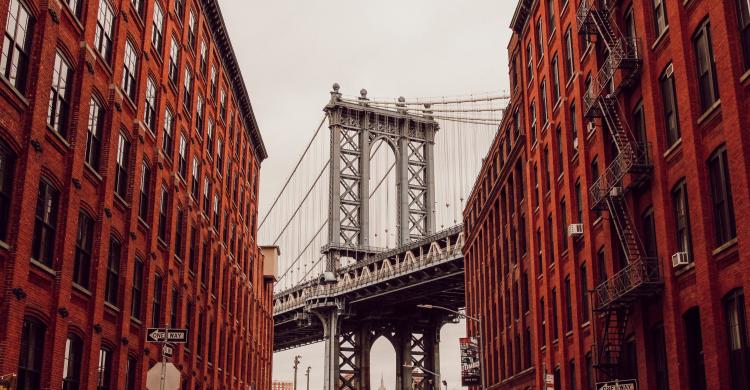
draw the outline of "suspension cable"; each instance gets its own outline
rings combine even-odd
[[[326,171],[330,163],[330,158],[321,170],[314,182],[301,201],[297,207],[275,239],[271,245],[276,245],[279,239],[284,233],[291,223],[309,196],[310,194],[317,184],[325,171]]]

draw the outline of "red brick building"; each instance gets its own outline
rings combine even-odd
[[[484,318],[484,360],[488,389],[593,389],[596,382],[633,379],[643,389],[750,389],[750,358],[744,290],[750,288],[750,242],[743,239],[750,230],[750,135],[750,4],[745,0],[710,1],[622,0],[519,0],[512,24],[514,35],[508,47],[512,96],[508,110],[464,213],[467,236],[466,255],[467,311]]]
[[[4,31],[0,61],[0,280],[0,375],[16,374],[19,389],[144,389],[147,370],[161,358],[161,347],[144,341],[147,327],[189,328],[189,343],[176,345],[173,361],[182,373],[184,388],[270,389],[272,341],[271,280],[264,274],[263,257],[255,241],[259,167],[267,156],[240,71],[216,0],[10,0],[0,3],[0,23]]]

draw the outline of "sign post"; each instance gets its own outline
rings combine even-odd
[[[188,338],[188,329],[173,329],[167,328],[148,328],[146,334],[147,342],[156,343],[161,344],[161,349],[162,357],[161,368],[159,378],[159,390],[176,390],[179,386],[179,371],[170,362],[168,368],[167,358],[173,357],[174,351],[171,343],[186,343]],[[170,386],[172,383],[176,383],[177,387]],[[151,369],[149,372],[149,380],[151,377]],[[166,387],[169,382],[169,388]],[[155,390],[150,387],[149,390]],[[176,376],[174,373],[176,370]]]

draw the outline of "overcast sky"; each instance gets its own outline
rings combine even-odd
[[[374,97],[464,95],[508,89],[506,48],[510,34],[509,26],[516,0],[388,0],[367,1],[347,0],[219,0],[222,10],[249,92],[254,110],[270,157],[263,163],[261,173],[261,215],[276,194],[322,117],[322,108],[327,103],[332,83],[339,82],[345,95],[356,95],[363,87]],[[292,380],[292,358],[296,354],[303,355],[299,378],[304,385],[304,368],[312,366],[311,389],[322,389],[322,345],[315,345],[274,355],[273,379]],[[451,389],[459,387],[458,337],[464,336],[464,325],[447,325],[442,331],[441,370]],[[395,380],[394,350],[381,339],[372,351],[374,390],[379,384],[382,371],[387,389],[393,389]]]

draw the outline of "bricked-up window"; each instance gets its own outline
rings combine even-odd
[[[643,235],[643,241],[645,251],[647,257],[655,258],[658,256],[654,214],[653,207],[649,207],[642,215],[641,220]]]
[[[689,215],[689,211],[687,187],[685,179],[682,179],[671,191],[672,204],[675,223],[675,227],[677,251],[688,253],[688,258],[692,263],[692,242]]]
[[[653,11],[655,30],[656,33],[655,36],[659,36],[667,30],[668,24],[668,20],[666,6],[666,0],[653,0]]]
[[[139,218],[145,222],[147,222],[150,203],[150,189],[151,173],[151,169],[147,161],[143,160],[141,167],[141,176],[139,190]]]
[[[122,246],[119,240],[111,236],[110,241],[107,266],[105,293],[105,301],[115,306],[118,306],[119,276],[122,251]]]
[[[565,313],[566,317],[565,322],[565,328],[567,332],[571,332],[573,329],[573,311],[572,306],[573,294],[574,292],[571,286],[570,275],[566,276],[564,281],[565,297]]]
[[[204,78],[207,72],[207,50],[206,41],[204,38],[201,42],[200,53],[200,71]]]
[[[715,102],[719,100],[719,91],[711,39],[710,22],[707,18],[698,28],[693,36],[693,47],[695,52],[697,72],[701,106],[703,111],[707,111]]]
[[[167,189],[162,185],[160,195],[160,200],[158,222],[158,238],[166,243],[167,237],[167,214],[169,198],[169,193]]]
[[[203,136],[204,118],[204,99],[202,95],[198,94],[196,106],[196,119],[195,126],[197,134],[202,137]]]
[[[175,256],[180,259],[184,258],[184,249],[183,251],[184,243],[184,235],[185,213],[183,209],[178,209],[176,218],[174,247],[175,249]]]
[[[564,68],[566,80],[571,80],[573,76],[575,68],[574,56],[573,41],[573,35],[571,27],[568,27],[564,37],[565,41],[565,59]]]
[[[199,160],[197,156],[194,156],[192,162],[192,170],[191,191],[191,195],[193,199],[197,200],[199,199],[200,177],[201,174]]]
[[[81,211],[79,214],[77,235],[76,238],[73,277],[73,282],[82,287],[89,289],[89,278],[91,265],[94,221],[86,212]]]
[[[156,126],[156,111],[158,92],[156,85],[156,83],[150,75],[147,79],[145,95],[144,120],[146,127],[153,133]]]
[[[585,263],[580,265],[579,280],[579,285],[581,297],[581,306],[580,308],[582,319],[584,323],[589,322],[589,300],[588,289],[587,268]]]
[[[26,90],[26,84],[28,73],[28,68],[29,58],[33,34],[34,19],[26,5],[19,0],[10,0],[9,4],[2,50],[2,57],[0,57],[0,73],[15,89],[24,94]]]
[[[172,287],[171,292],[170,316],[170,328],[177,328],[178,326],[177,322],[178,308],[178,295],[176,287]]]
[[[187,140],[185,134],[181,132],[178,150],[178,172],[181,178],[184,180],[187,174]]]
[[[106,390],[110,389],[111,384],[112,380],[112,350],[106,346],[102,346],[99,352],[99,355],[97,373],[97,390]]]
[[[127,361],[126,373],[125,378],[125,390],[136,390],[136,380],[137,362],[136,358],[132,356],[128,356]]]
[[[726,146],[722,145],[712,154],[708,161],[709,175],[711,186],[711,191],[713,204],[714,220],[715,244],[719,246],[735,238],[736,236],[736,227],[732,196],[730,176]]]
[[[673,75],[673,67],[670,63],[660,77],[660,86],[663,102],[665,129],[667,136],[667,141],[668,147],[673,146],[681,137],[678,116],[678,110],[676,102],[675,83]]]
[[[189,13],[188,28],[188,35],[187,44],[194,52],[196,43],[196,25],[197,23],[195,14],[192,8]]]
[[[529,42],[526,49],[527,67],[526,71],[528,80],[528,84],[529,82],[530,84],[533,79],[534,74],[533,70],[534,58],[533,56],[531,42]]]
[[[32,258],[48,266],[52,266],[54,255],[54,249],[57,224],[57,219],[59,192],[44,178],[40,180],[36,207],[34,232],[32,246]]]
[[[750,389],[750,349],[747,338],[747,327],[745,310],[744,295],[742,288],[738,288],[727,294],[723,299],[725,319],[727,326],[727,335],[729,351],[730,372],[733,386],[732,389]]]
[[[111,62],[113,36],[114,32],[114,10],[107,0],[99,0],[99,4],[97,16],[97,23],[95,32],[94,45],[96,49],[101,56],[107,63]]]
[[[540,107],[540,118],[543,128],[548,122],[548,109],[546,89],[546,80],[542,80],[539,91]]]
[[[168,79],[174,86],[178,86],[179,70],[178,71],[179,55],[179,46],[178,39],[173,34],[172,37],[170,47],[170,52],[168,68]]]
[[[560,91],[560,82],[558,62],[558,56],[559,55],[555,54],[552,61],[551,65],[552,69],[551,70],[552,74],[553,86],[553,101],[555,105],[559,102],[561,96]]]
[[[129,158],[130,148],[130,143],[127,138],[123,133],[120,133],[118,139],[116,159],[115,180],[115,192],[121,199],[125,199],[127,195]]]
[[[81,363],[83,359],[82,350],[83,352],[83,342],[80,337],[74,334],[68,334],[64,351],[63,374],[62,376],[63,380],[63,390],[79,390],[81,373]]]
[[[193,76],[191,71],[189,67],[185,67],[185,73],[183,83],[184,88],[183,91],[184,92],[183,97],[183,104],[186,111],[188,115],[192,114],[192,96],[193,80]]]
[[[162,294],[163,280],[162,276],[157,273],[154,278],[153,290],[152,307],[152,327],[157,327],[161,324],[162,298]]]
[[[15,157],[10,150],[2,140],[0,140],[0,241],[6,241],[7,239],[10,216],[11,198],[13,186],[13,176],[15,165]]]
[[[97,171],[99,170],[100,156],[101,142],[104,120],[104,110],[101,104],[94,98],[91,98],[89,106],[89,116],[87,126],[87,137],[85,153],[85,162],[92,168]]]
[[[212,65],[211,70],[210,81],[211,95],[211,99],[215,101],[217,92],[217,72],[216,68]]]
[[[142,260],[136,257],[134,264],[131,297],[131,317],[140,320],[142,316],[143,282],[144,264]]]
[[[737,0],[737,5],[738,25],[741,37],[741,41],[744,61],[744,69],[750,69],[750,3],[746,0]]]
[[[52,77],[52,81],[48,106],[47,121],[48,126],[62,136],[67,138],[68,132],[68,121],[69,109],[73,72],[71,67],[58,50],[55,56],[55,62]]]
[[[653,358],[647,359],[653,366],[656,386],[656,390],[668,390],[668,364],[664,328],[662,324],[652,328],[649,342],[646,344],[647,348],[647,356],[652,357]]]
[[[537,41],[536,54],[538,59],[540,64],[543,57],[544,53],[544,40],[542,29],[542,19],[541,17],[537,20],[536,29],[536,37]]]
[[[20,345],[20,353],[17,380],[17,388],[22,390],[41,389],[41,374],[44,356],[44,349],[46,326],[35,318],[27,317],[23,321],[23,326]]]
[[[695,306],[687,310],[683,316],[685,331],[685,342],[688,362],[689,384],[691,390],[706,390],[706,381],[704,355],[699,307]]]
[[[189,255],[189,271],[193,274],[195,273],[197,265],[198,253],[198,230],[195,226],[191,226],[190,232]]]
[[[161,55],[163,44],[164,13],[162,8],[158,1],[154,1],[154,6],[153,19],[152,23],[153,25],[152,29],[151,42],[156,51]],[[141,1],[143,0],[136,0]]]
[[[167,159],[172,159],[173,145],[174,114],[168,106],[165,110],[163,127],[162,150],[163,153]]]

